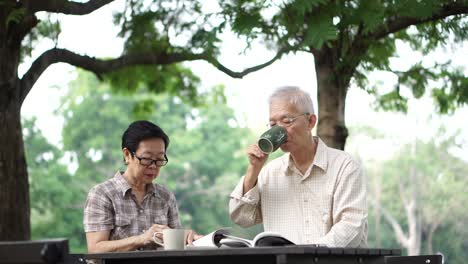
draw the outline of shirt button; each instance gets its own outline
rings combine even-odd
[[[306,221],[305,219],[305,223],[308,224],[309,222],[308,218]]]
[[[308,199],[304,199],[304,202],[307,203],[308,201]]]
[[[143,213],[143,209],[141,209],[140,208],[139,213]]]
[[[328,219],[328,214],[324,214],[322,218],[324,220],[322,221],[327,221]]]

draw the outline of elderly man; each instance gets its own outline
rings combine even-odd
[[[245,174],[231,194],[230,205],[230,215],[232,220],[239,225],[245,227],[263,223],[265,231],[271,231],[279,233],[297,244],[323,244],[333,247],[364,247],[367,243],[367,218],[366,189],[360,166],[350,155],[340,150],[330,148],[319,138],[311,135],[317,120],[310,95],[297,87],[280,87],[269,97],[270,126],[281,126],[285,128],[288,136],[286,141],[280,147],[285,154],[265,165],[268,155],[262,152],[256,143],[247,148],[249,164]]]

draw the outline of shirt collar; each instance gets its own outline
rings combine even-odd
[[[328,146],[318,137],[314,137],[314,141],[315,139],[317,143],[317,147],[316,152],[314,158],[313,164],[318,167],[325,171],[327,170],[328,160]]]
[[[313,137],[314,140],[317,144],[317,146],[314,158],[312,165],[318,167],[324,171],[326,171],[328,162],[327,153],[328,146],[318,137]],[[283,158],[283,170],[287,176],[291,174],[287,172],[291,172],[293,167],[294,167],[294,164],[290,156],[290,153],[286,153],[282,158]]]
[[[128,182],[123,175],[123,172],[119,171],[114,176],[117,187],[122,194],[122,196],[125,196],[128,191],[131,190],[131,186]],[[153,184],[148,184],[147,187],[147,194],[153,194],[155,197],[156,195],[155,188]]]
[[[124,177],[123,174],[123,172],[119,171],[118,170],[114,177],[117,187],[117,188],[122,194],[122,196],[126,196],[124,195],[128,192],[127,191],[131,190],[131,186]]]

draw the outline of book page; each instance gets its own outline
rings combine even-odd
[[[199,239],[195,241],[193,241],[193,246],[213,247],[217,247],[216,246],[213,241],[213,237],[216,231],[215,231],[211,233],[207,235],[206,235]]]
[[[217,230],[216,230],[195,241],[193,241],[193,246],[198,247],[218,247],[217,244],[221,238],[225,236],[225,234],[228,234],[230,228],[222,228]]]
[[[227,237],[220,240],[220,244],[223,246],[234,248],[241,247],[252,247],[252,241],[249,240],[230,236],[232,237]]]
[[[233,243],[235,242],[243,244],[248,247],[252,247],[253,245],[252,240],[247,239],[234,236],[230,235],[225,235],[226,238],[223,238],[220,242],[220,243],[225,244],[226,242]]]
[[[293,245],[295,244],[280,234],[275,232],[265,232],[267,231],[259,233],[255,236],[252,242],[253,246],[280,246],[289,245]]]

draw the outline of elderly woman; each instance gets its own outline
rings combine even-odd
[[[89,192],[84,211],[84,227],[86,234],[88,253],[94,253],[124,251],[143,249],[151,249],[157,246],[153,241],[154,234],[168,228],[181,228],[178,216],[178,208],[174,194],[164,187],[153,182],[159,174],[161,167],[167,164],[168,160],[166,153],[169,143],[169,138],[159,126],[147,121],[136,121],[129,125],[122,137],[122,150],[125,164],[128,166],[124,172],[118,171],[114,177],[92,188]],[[190,243],[201,236],[190,230],[186,243]]]

